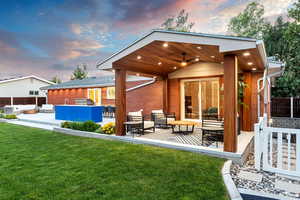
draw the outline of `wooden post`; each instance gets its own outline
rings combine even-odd
[[[238,68],[237,57],[234,55],[225,55],[224,58],[224,151],[231,152],[236,152],[237,150],[237,78]]]
[[[169,112],[168,107],[168,78],[166,77],[167,78],[163,78],[163,108],[164,112]]]
[[[116,135],[117,135],[121,136],[126,134],[125,132],[125,128],[124,123],[126,120],[126,71],[122,69],[115,69],[115,94],[116,100],[115,98],[116,108],[116,114],[115,118],[116,126]]]

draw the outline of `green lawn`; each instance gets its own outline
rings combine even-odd
[[[111,200],[121,199],[126,200],[161,199],[180,200],[201,199],[210,200],[215,199],[219,200],[227,198],[220,171],[224,160],[187,152],[166,149],[148,146],[131,144],[119,142],[85,138],[65,135],[49,131],[4,123],[0,123],[0,199],[56,199],[67,200],[71,199],[86,200],[96,199]]]

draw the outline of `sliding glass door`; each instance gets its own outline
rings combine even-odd
[[[219,109],[219,78],[211,78],[209,79],[199,79],[183,80],[181,84],[181,108],[182,114],[181,118],[184,120],[196,120],[196,121],[200,120],[204,117],[218,117]]]

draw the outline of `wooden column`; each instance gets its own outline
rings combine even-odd
[[[164,112],[169,112],[168,105],[168,78],[163,78],[163,108]]]
[[[237,57],[234,55],[225,55],[224,58],[224,151],[231,152],[236,152],[237,150],[237,75],[238,71],[237,62]]]
[[[252,111],[251,106],[252,108],[252,96],[251,98],[252,92],[252,73],[250,72],[246,72],[242,75],[244,76],[244,82],[246,83],[246,87],[244,90],[244,96],[243,101],[245,105],[241,107],[243,108],[242,130],[245,131],[253,131],[254,129],[252,122],[252,116],[251,118]]]
[[[126,71],[122,69],[115,69],[115,94],[116,114],[115,118],[116,126],[116,135],[120,135],[119,136],[127,134],[125,132],[125,128],[124,123],[126,120]]]

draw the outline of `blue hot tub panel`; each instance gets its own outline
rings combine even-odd
[[[102,118],[103,106],[79,106],[73,105],[75,106],[69,105],[58,105],[56,106],[55,107],[55,119],[58,120],[75,121],[79,121],[81,122],[90,120],[96,122],[102,122],[103,120]]]

